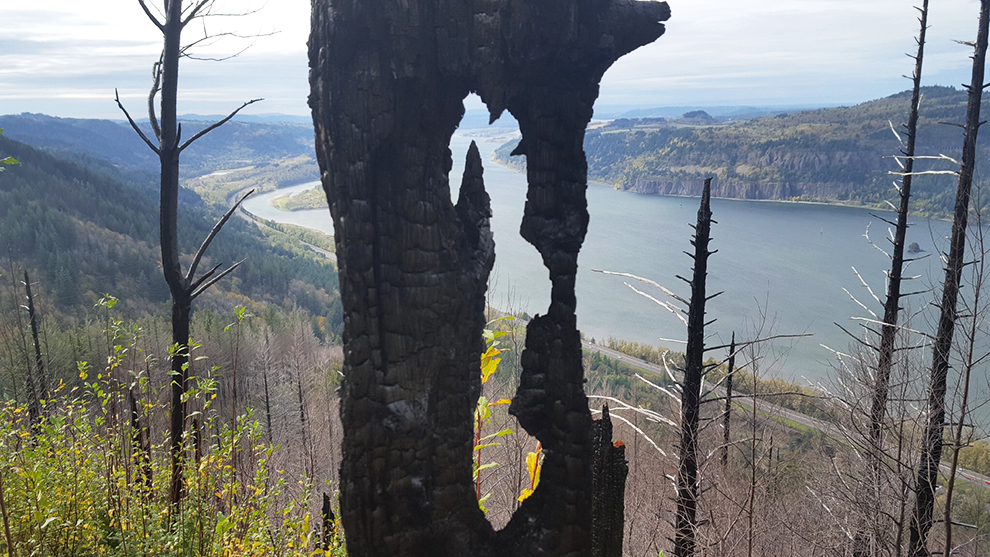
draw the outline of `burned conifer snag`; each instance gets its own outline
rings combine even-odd
[[[360,2],[314,0],[310,43],[311,95],[318,159],[335,227],[345,325],[345,356],[343,392],[344,456],[341,471],[341,513],[350,555],[590,555],[592,514],[592,422],[585,397],[574,289],[578,254],[589,223],[585,196],[587,169],[582,143],[603,72],[619,57],[661,36],[670,11],[665,3],[615,0],[521,1],[375,0]],[[546,456],[539,490],[521,506],[505,529],[495,532],[479,510],[471,481],[472,429],[470,418],[480,390],[477,368],[482,347],[486,282],[494,260],[494,243],[488,223],[490,209],[477,148],[470,150],[457,204],[452,204],[447,176],[451,166],[450,139],[464,111],[462,100],[475,91],[495,118],[507,109],[518,120],[522,136],[518,152],[527,155],[529,191],[520,233],[540,251],[553,285],[549,309],[529,324],[520,385],[510,409],[524,428],[542,442]]]

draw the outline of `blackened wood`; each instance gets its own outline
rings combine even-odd
[[[904,260],[905,241],[908,224],[916,139],[921,99],[920,86],[927,26],[928,0],[924,0],[920,18],[920,28],[914,73],[910,112],[906,128],[907,142],[902,153],[905,158],[893,247],[879,350],[876,378],[871,404],[870,439],[873,450],[879,452],[882,447],[883,427],[886,415],[886,410],[900,305]],[[877,458],[876,467],[880,466]]]
[[[582,143],[602,74],[620,56],[659,37],[670,12],[666,4],[623,0],[371,0],[360,2],[314,0],[309,48],[311,95],[318,158],[335,228],[344,319],[345,358],[341,410],[344,431],[340,512],[351,557],[378,555],[483,556],[492,555],[591,555],[592,422],[583,390],[580,337],[576,328],[574,284],[578,254],[588,223],[585,194],[588,173]],[[481,388],[477,367],[483,347],[484,295],[494,256],[489,204],[477,148],[470,149],[456,205],[452,203],[447,176],[452,163],[448,143],[463,113],[463,98],[476,91],[495,118],[508,109],[519,122],[522,138],[518,151],[526,155],[529,191],[520,233],[539,250],[553,286],[548,311],[530,321],[522,361],[523,371],[510,410],[543,445],[545,457],[539,489],[521,505],[504,530],[495,533],[479,509],[471,478],[473,435],[471,416]]]
[[[592,557],[622,557],[624,526],[624,493],[629,468],[625,456],[625,447],[622,441],[612,442],[612,427],[607,404],[602,409],[602,418],[593,422],[593,449],[594,453],[593,468]]]
[[[968,102],[962,153],[950,246],[947,258],[938,326],[933,349],[926,424],[922,440],[922,453],[915,483],[915,505],[910,524],[909,557],[924,557],[928,555],[927,542],[931,527],[939,463],[941,459],[945,421],[945,401],[949,360],[957,314],[957,302],[963,268],[970,194],[975,166],[976,143],[980,122],[980,110],[984,80],[984,70],[990,14],[990,0],[981,0],[978,35],[974,47],[972,78],[968,87]]]
[[[321,549],[326,550],[331,549],[333,539],[336,533],[335,528],[336,518],[332,510],[330,498],[328,494],[323,492],[321,515],[322,522],[321,537]]]
[[[46,412],[42,399],[47,403],[50,396],[47,383],[45,367],[40,342],[38,324],[28,271],[24,270],[24,283],[27,299],[27,306],[35,356],[35,365],[33,373],[29,366],[27,379],[29,420],[32,426],[37,425]]]
[[[701,388],[704,369],[704,338],[707,270],[712,219],[710,204],[711,178],[707,178],[705,182],[697,218],[693,243],[695,251],[692,256],[694,265],[691,287],[692,292],[688,311],[687,342],[684,375],[682,385],[681,426],[675,521],[674,556],[679,557],[689,557],[695,555],[697,522],[696,515],[699,492],[698,479],[698,434]]]
[[[729,351],[728,366],[725,384],[726,397],[723,418],[723,444],[721,450],[721,464],[723,467],[728,465],[728,454],[731,441],[730,429],[731,421],[731,410],[733,390],[733,385],[736,349],[735,344],[734,332],[733,331]]]

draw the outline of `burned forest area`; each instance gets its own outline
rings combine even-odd
[[[850,106],[821,101],[728,105],[707,99],[743,97],[743,89],[705,79],[684,32],[718,21],[676,2],[625,0],[294,0],[282,6],[202,0],[134,0],[114,9],[133,11],[119,37],[79,39],[108,46],[82,74],[120,79],[105,90],[45,94],[39,60],[57,60],[63,39],[96,24],[46,0],[38,7],[0,8],[0,29],[20,58],[0,54],[0,104],[76,99],[61,117],[26,111],[0,116],[0,555],[30,557],[426,556],[697,557],[990,555],[990,309],[984,294],[987,202],[985,73],[990,0],[907,7],[913,29],[898,40],[909,89]],[[842,257],[847,245],[804,256],[852,271],[848,283],[777,310],[769,269],[740,269],[732,218],[759,203],[798,215],[854,215],[869,222],[861,239],[882,272],[862,272]],[[589,275],[598,301],[633,296],[629,323],[675,322],[678,336],[645,329],[637,339],[586,336]],[[547,288],[499,301],[510,243],[497,219],[518,208],[512,231],[536,257],[528,270]],[[612,229],[604,249],[595,222],[603,186],[645,211],[611,219],[642,230],[641,244]],[[830,320],[819,308],[849,305],[849,318],[829,324],[843,341],[826,343],[809,329],[787,330],[774,312]],[[956,61],[930,34],[947,10],[965,11]],[[651,97],[701,81],[724,97],[685,93],[665,109],[652,100],[615,101],[645,88]],[[767,0],[792,19],[777,24],[782,42],[797,18],[815,17],[787,0]],[[760,250],[808,237],[768,224]],[[797,278],[815,272],[803,259],[780,262]],[[649,242],[678,246],[678,259],[653,255]],[[798,343],[822,349],[817,360],[789,355]],[[30,34],[44,24],[58,30],[51,45]],[[97,96],[113,113],[88,113],[81,107]],[[747,50],[764,44],[735,43],[742,76]],[[619,267],[599,268],[601,251],[618,255]],[[656,224],[690,215],[673,235]],[[286,65],[273,45],[287,44],[297,66]],[[685,67],[661,64],[659,54],[690,59]],[[961,90],[944,81],[965,74]],[[816,237],[827,228],[807,217]]]

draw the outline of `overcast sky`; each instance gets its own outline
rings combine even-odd
[[[917,25],[913,0],[670,0],[672,12],[664,37],[620,60],[604,77],[599,105],[641,107],[674,106],[816,106],[853,104],[906,90],[912,63],[903,53],[913,51]],[[112,98],[115,86],[132,111],[141,115],[150,82],[150,70],[161,49],[161,37],[134,0],[28,0],[5,2],[0,11],[0,113],[38,112],[67,117],[120,117]],[[222,62],[183,61],[180,77],[180,113],[222,114],[251,98],[263,97],[267,100],[249,108],[252,113],[308,114],[306,44],[310,0],[217,0],[218,12],[238,12],[257,8],[256,15],[213,18],[210,31],[262,36],[247,41],[229,37],[197,50],[204,57],[220,57],[250,47],[236,58]],[[924,83],[957,86],[968,80],[971,49],[954,42],[975,38],[979,0],[941,0],[932,4]]]

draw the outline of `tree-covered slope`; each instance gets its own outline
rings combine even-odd
[[[0,151],[17,159],[22,163],[0,174],[0,261],[5,275],[24,267],[32,270],[63,312],[90,307],[102,293],[112,293],[137,312],[150,311],[169,299],[159,265],[157,193],[146,184],[123,181],[113,167],[94,161],[85,166],[0,135]],[[286,307],[299,306],[316,315],[327,316],[330,331],[340,327],[340,309],[337,276],[333,265],[283,234],[269,229],[262,230],[243,219],[232,219],[213,243],[202,266],[207,269],[223,261],[228,264],[247,258],[240,268],[215,291],[203,297],[202,304],[223,306],[246,303],[251,300],[272,302]],[[193,253],[219,216],[216,209],[206,206],[194,193],[187,190],[180,201],[179,233],[182,253]]]

